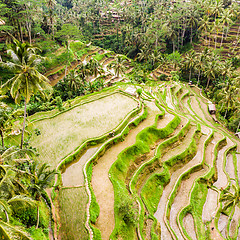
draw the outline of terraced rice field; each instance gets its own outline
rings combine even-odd
[[[90,98],[90,102],[78,105],[67,111],[49,119],[33,122],[41,131],[41,135],[34,139],[34,146],[38,145],[45,159],[62,171],[61,180],[62,184],[58,193],[58,204],[60,224],[58,235],[58,239],[159,239],[167,240],[172,239],[240,239],[240,210],[237,206],[229,211],[221,211],[224,205],[219,200],[223,190],[240,177],[240,141],[220,125],[215,123],[207,109],[207,100],[197,88],[192,88],[180,83],[166,82],[154,87],[144,87],[140,99],[134,99],[129,96],[118,92],[108,95],[108,91]],[[55,142],[45,142],[52,134],[51,129],[55,130]],[[130,84],[118,84],[123,92]],[[63,126],[70,125],[67,129]]]
[[[91,199],[87,211],[89,217],[86,225],[91,239],[219,239],[225,239],[229,236],[236,240],[240,234],[239,229],[240,211],[237,206],[231,219],[222,209],[223,204],[219,202],[221,191],[229,186],[232,178],[238,179],[239,174],[235,152],[240,150],[240,142],[214,121],[207,111],[206,99],[201,95],[198,89],[192,89],[180,83],[167,83],[151,89],[149,93],[146,88],[142,95],[146,109],[148,113],[147,117],[136,126],[129,128],[129,132],[119,142],[117,138],[123,133],[119,133],[116,137],[114,145],[107,145],[104,151],[96,151],[94,157],[89,158],[89,163],[94,162],[91,166],[91,177],[86,183]],[[90,165],[85,165],[86,171]],[[141,113],[134,118],[138,119]],[[95,218],[91,217],[94,212]]]

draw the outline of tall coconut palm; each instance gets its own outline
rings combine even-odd
[[[198,29],[199,30],[203,32],[204,34],[205,32],[205,37],[206,35],[205,40],[207,45],[207,33],[209,30],[209,17],[205,15],[204,15],[202,19],[201,20],[200,25]]]
[[[121,55],[117,55],[114,60],[112,63],[111,61],[110,68],[113,68],[115,72],[115,74],[118,78],[122,73],[123,75],[126,69],[125,64],[127,64],[127,60],[122,57]]]
[[[227,27],[227,29],[232,22],[231,17],[232,16],[229,10],[227,9],[225,10],[224,10],[221,16],[221,20],[220,21],[222,25],[222,34],[220,47],[222,46],[224,34],[224,28]],[[226,35],[227,37],[227,34]]]
[[[187,69],[189,69],[189,81],[190,83],[192,71],[195,65],[196,57],[196,52],[192,50],[190,52],[186,54],[184,64]]]
[[[222,99],[218,102],[221,104],[225,105],[226,108],[224,118],[225,119],[229,110],[230,109],[234,107],[237,102],[238,90],[238,89],[235,84],[233,78],[231,78],[225,83],[221,83],[220,86],[222,86],[221,93],[220,91],[219,95],[221,98]]]
[[[198,25],[198,21],[196,11],[192,11],[190,15],[188,21],[189,26],[190,24],[190,44],[192,44],[193,36],[193,28],[197,26]]]
[[[207,82],[206,89],[208,89],[209,85],[211,80],[216,78],[216,76],[218,69],[218,65],[217,61],[213,59],[214,60],[210,60],[206,66],[205,71],[205,75],[207,78]]]
[[[4,84],[1,87],[1,91],[4,93],[10,90],[10,95],[14,98],[16,103],[19,104],[23,96],[24,100],[24,117],[22,133],[20,148],[23,149],[24,136],[26,117],[26,106],[29,101],[31,96],[39,92],[42,97],[46,96],[46,90],[51,90],[51,85],[50,87],[49,80],[45,76],[38,72],[36,66],[41,62],[42,58],[36,54],[36,49],[28,43],[23,43],[13,38],[13,43],[8,46],[8,52],[12,58],[11,62],[1,62],[0,66],[11,70],[14,72],[15,76],[10,79]]]
[[[57,173],[55,170],[49,170],[49,165],[45,163],[41,165],[35,162],[33,162],[31,166],[31,172],[33,176],[31,184],[28,190],[31,193],[35,200],[39,202],[43,197],[43,200],[45,195],[46,197],[46,194],[45,189],[53,186],[54,182],[54,178]],[[39,222],[39,205],[37,205],[37,221],[36,228],[38,228]]]

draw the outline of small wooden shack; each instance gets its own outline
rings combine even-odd
[[[209,112],[211,115],[216,113],[216,109],[215,104],[212,104],[212,103],[208,105],[208,108]]]

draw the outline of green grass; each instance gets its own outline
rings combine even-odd
[[[88,233],[85,228],[86,214],[86,206],[88,199],[84,186],[80,188],[61,189],[59,192],[59,198],[58,196],[59,205],[61,222],[59,231],[61,239],[74,240],[79,239],[84,240],[88,240]]]

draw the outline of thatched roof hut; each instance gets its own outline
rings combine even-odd
[[[216,109],[215,104],[212,104],[212,103],[208,105],[208,109],[210,114],[215,114],[216,113]]]

